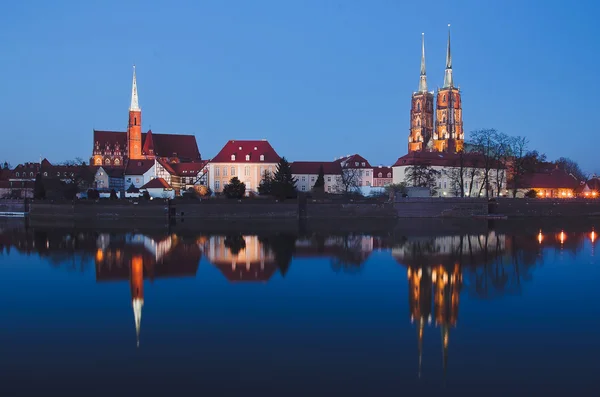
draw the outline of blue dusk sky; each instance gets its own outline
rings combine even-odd
[[[547,154],[550,159],[565,156],[578,160],[586,172],[600,172],[597,155],[600,139],[593,116],[598,112],[593,90],[600,74],[600,24],[600,1],[513,0],[481,1],[320,0],[70,1],[4,1],[0,6],[0,125],[2,140],[0,159],[14,164],[46,157],[53,162],[92,155],[92,129],[125,130],[130,99],[132,64],[136,63],[144,131],[195,134],[204,159],[213,157],[229,139],[268,139],[279,154],[294,160],[324,160],[359,152],[374,165],[391,163],[407,152],[410,96],[418,87],[421,32],[425,32],[428,80],[430,90],[442,85],[448,22],[452,24],[452,47],[455,82],[462,89],[465,132],[486,127],[529,138],[531,147]]]

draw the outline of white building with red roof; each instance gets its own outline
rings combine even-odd
[[[297,182],[296,187],[299,192],[308,192],[312,190],[318,177],[321,167],[323,168],[324,178],[324,191],[330,193],[334,193],[338,191],[342,169],[340,163],[336,161],[327,162],[311,161],[296,161],[290,164],[292,173]]]
[[[208,181],[210,189],[216,193],[221,193],[224,186],[228,184],[232,177],[236,177],[246,185],[246,192],[258,192],[258,187],[266,172],[274,174],[280,157],[267,140],[229,140],[221,150],[210,162],[208,173]]]
[[[170,184],[162,178],[158,177],[151,180],[147,183],[140,187],[140,192],[147,191],[151,198],[173,199],[175,195],[174,191]]]
[[[343,157],[336,160],[341,166],[344,173],[356,179],[357,187],[362,190],[363,187],[373,187],[373,168],[368,160],[358,154],[354,154]]]
[[[381,166],[374,167],[372,171],[373,179],[373,187],[384,187],[388,185],[393,183],[393,170],[391,166],[385,166],[379,165]]]

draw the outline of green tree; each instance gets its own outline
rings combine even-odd
[[[271,174],[267,169],[263,174],[263,178],[259,184],[258,189],[259,194],[262,195],[270,195],[274,192],[272,192],[273,184],[273,178]]]
[[[36,176],[34,184],[34,199],[38,200],[42,200],[45,199],[46,195],[46,191],[43,182],[42,177],[40,173],[39,172]]]
[[[279,161],[272,183],[272,194],[278,198],[282,200],[288,198],[292,198],[296,197],[296,179],[292,176],[291,167],[288,161],[283,156]]]
[[[246,189],[245,184],[240,181],[237,177],[232,177],[228,184],[223,188],[224,195],[228,198],[232,198],[239,199],[243,197],[245,193]]]
[[[325,184],[324,174],[324,170],[322,165],[320,165],[317,179],[313,187],[313,191],[317,193],[321,193],[324,192]]]

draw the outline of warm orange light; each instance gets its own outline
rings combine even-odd
[[[586,197],[589,196],[589,192],[585,192],[585,195]]]
[[[560,243],[563,244],[566,239],[566,233],[565,235],[564,231],[561,231],[559,238],[560,238]]]
[[[596,197],[597,196],[597,192],[595,191],[593,191],[592,194],[593,197]]]
[[[543,196],[543,192],[542,191],[538,191],[537,195],[539,196]]]
[[[562,196],[566,196],[566,192],[563,191],[562,194]]]
[[[590,238],[592,243],[594,243],[596,238],[596,234],[595,231],[592,231],[590,234]]]
[[[98,249],[96,253],[96,260],[97,262],[101,262],[103,261],[104,255],[103,251],[100,249]]]

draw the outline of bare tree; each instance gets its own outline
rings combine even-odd
[[[410,166],[405,169],[405,180],[409,186],[410,185],[417,187],[426,187],[430,189],[431,195],[435,195],[437,186],[436,184],[441,172],[433,168],[428,164],[416,164]]]
[[[506,164],[508,160],[510,152],[510,146],[511,138],[504,133],[500,132],[495,134],[495,139],[494,162],[495,178],[494,182],[496,189],[496,196],[501,196],[502,186],[504,185],[506,177]]]
[[[344,194],[352,193],[357,191],[359,187],[359,170],[352,168],[343,168],[339,176],[337,186],[337,190]]]
[[[489,198],[490,184],[490,171],[495,163],[497,155],[497,138],[498,132],[494,129],[480,129],[482,130],[477,130],[471,133],[471,140],[470,144],[473,148],[473,152],[477,153],[482,156],[482,161],[481,168],[483,171],[483,176],[482,183],[479,190],[479,196],[485,188],[485,196]]]
[[[568,158],[562,157],[555,161],[555,163],[559,168],[572,175],[580,181],[585,181],[588,179],[588,175],[581,169],[577,162]]]
[[[529,140],[525,137],[521,136],[511,137],[509,144],[510,166],[512,193],[513,198],[516,197],[519,187],[522,182],[523,178],[528,171],[527,157]]]

